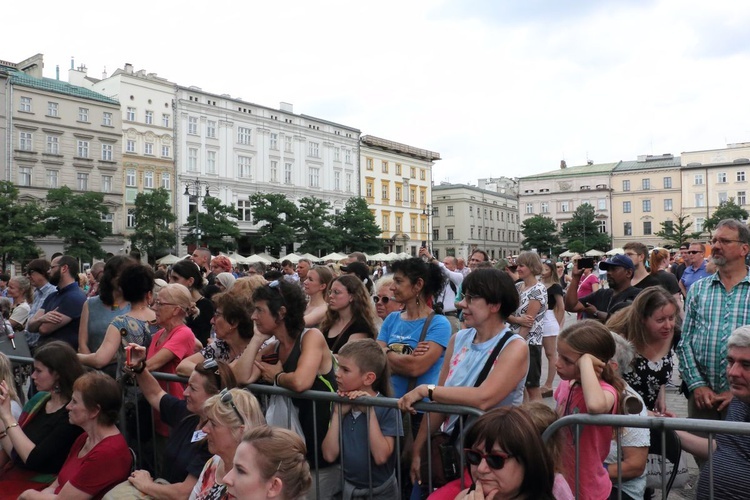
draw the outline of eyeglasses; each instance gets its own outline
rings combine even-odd
[[[155,300],[151,306],[153,309],[153,307],[170,306],[181,307],[177,304],[173,303],[163,302],[157,299],[158,300]]]
[[[381,297],[376,295],[372,297],[375,304],[378,304],[381,300],[384,306],[388,304],[390,300],[395,300],[395,298],[393,297],[386,297],[388,296]]]
[[[244,426],[245,423],[245,419],[239,411],[233,401],[232,393],[227,388],[223,388],[220,393],[220,401],[224,404],[230,405]]]
[[[482,299],[483,297],[476,295],[464,292],[463,297],[465,301],[467,304],[471,304],[473,300],[478,299]]]
[[[489,467],[495,470],[499,470],[503,468],[507,459],[514,456],[504,453],[495,453],[485,454],[475,450],[466,448],[468,449],[464,449],[466,460],[470,465],[478,466],[481,462],[484,459]]]
[[[741,244],[745,243],[744,241],[735,239],[734,239],[715,238],[710,241],[712,245],[720,244],[723,246],[725,246],[731,243],[741,243]]]
[[[703,252],[695,250],[691,250],[693,251],[687,251],[683,252],[692,255],[698,254],[702,254]]]

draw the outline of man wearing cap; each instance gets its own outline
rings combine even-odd
[[[705,250],[705,245],[702,243],[691,243],[688,250],[683,252],[686,266],[679,282],[680,288],[685,298],[691,286],[697,281],[710,275],[706,269]]]
[[[565,307],[568,312],[585,312],[588,318],[594,318],[605,323],[610,315],[631,302],[641,290],[630,285],[634,270],[634,263],[628,256],[616,255],[600,264],[600,268],[604,268],[607,272],[607,280],[610,288],[600,289],[593,293],[579,299],[577,289],[584,270],[578,268],[578,260],[575,261],[571,274],[571,281],[564,298]]]

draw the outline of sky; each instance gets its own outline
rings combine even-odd
[[[725,148],[726,144],[750,141],[749,101],[750,45],[746,31],[750,23],[750,2],[743,0],[423,0],[333,1],[299,0],[261,2],[255,0],[94,2],[87,0],[66,3],[41,0],[34,3],[34,16],[23,3],[14,2],[4,6],[3,40],[0,59],[17,62],[37,53],[45,54],[45,76],[54,77],[57,64],[65,81],[72,57],[97,78],[129,63],[184,86],[194,85],[214,94],[226,94],[276,109],[281,101],[294,104],[294,113],[310,115],[352,127],[372,135],[441,153],[433,172],[433,181],[476,184],[478,178],[502,176],[519,177],[558,169],[563,158],[569,166],[637,159],[638,155]]]

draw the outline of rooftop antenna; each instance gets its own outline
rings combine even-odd
[[[104,69],[102,73],[102,79],[106,79],[107,77],[107,73],[106,66],[104,66]]]

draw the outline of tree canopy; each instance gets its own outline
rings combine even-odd
[[[204,211],[195,210],[187,216],[188,235],[183,240],[186,244],[200,246],[204,244],[213,251],[228,251],[236,248],[236,240],[241,235],[236,220],[237,212],[234,206],[222,204],[220,199],[207,195],[203,200]]]
[[[170,201],[170,192],[161,188],[152,191],[140,193],[136,196],[134,213],[135,217],[135,229],[130,238],[132,244],[140,250],[146,252],[150,263],[154,263],[157,255],[174,246],[176,241],[175,231],[169,226],[176,220]]]
[[[671,246],[677,248],[684,243],[700,238],[702,232],[691,232],[690,229],[694,224],[688,221],[690,215],[677,214],[673,214],[676,220],[674,220],[660,222],[662,229],[654,235],[664,240],[666,246]]]
[[[595,210],[592,205],[585,203],[576,208],[571,220],[563,224],[560,233],[561,239],[565,241],[569,250],[574,252],[581,253],[593,249],[597,249],[603,251],[609,250],[611,245],[611,239],[609,235],[605,233],[599,232],[599,225],[596,221],[595,216]]]
[[[53,234],[63,240],[65,254],[78,258],[84,261],[90,261],[94,258],[104,258],[106,253],[101,246],[102,239],[111,234],[110,226],[102,219],[109,214],[108,208],[103,204],[104,194],[91,192],[76,194],[67,186],[62,187],[49,190],[46,198],[48,207],[44,214],[45,219],[45,229],[48,234]]]
[[[522,245],[522,250],[530,250],[535,248],[540,252],[550,252],[550,249],[557,249],[560,245],[560,239],[557,233],[557,229],[556,224],[553,219],[540,215],[536,215],[527,219],[521,224],[521,228],[524,238]]]
[[[321,256],[334,251],[338,249],[340,237],[339,231],[333,227],[334,219],[331,206],[329,202],[313,196],[300,199],[300,205],[298,209],[295,224],[298,240],[302,242],[299,251]]]
[[[720,205],[711,216],[705,220],[703,227],[704,230],[710,233],[716,228],[721,220],[728,219],[744,220],[748,219],[749,212],[734,202],[734,198],[729,198],[728,200]]]
[[[20,203],[18,199],[19,191],[11,182],[0,181],[0,259],[1,269],[5,269],[7,263],[11,262],[27,260],[38,256],[39,250],[34,241],[34,237],[44,236],[45,228],[41,223],[42,209],[35,203]]]
[[[338,228],[341,239],[340,244],[341,249],[352,250],[357,250],[368,253],[376,252],[380,250],[382,246],[382,241],[380,238],[381,230],[375,221],[375,217],[368,207],[366,200],[362,197],[354,197],[347,200],[345,207],[335,218],[335,227]]]
[[[255,241],[257,245],[268,249],[270,254],[278,257],[282,246],[293,244],[296,240],[295,231],[295,226],[298,215],[298,210],[294,203],[283,194],[271,193],[257,193],[249,197],[252,207],[252,216],[255,224],[261,224]]]

